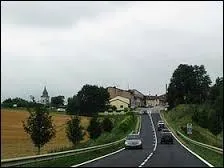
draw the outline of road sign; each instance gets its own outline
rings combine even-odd
[[[192,123],[187,123],[187,134],[192,134]]]

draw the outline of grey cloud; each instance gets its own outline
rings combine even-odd
[[[112,2],[86,1],[79,1],[73,2],[69,1],[63,2],[65,1],[43,2],[37,2],[31,1],[33,2],[25,1],[12,2],[8,1],[10,2],[5,2],[2,6],[2,17],[3,15],[2,23],[7,24],[16,24],[21,26],[40,27],[60,27],[58,28],[66,27],[70,27],[77,22],[82,19],[90,20],[97,17],[103,13],[112,12],[121,5],[127,5],[127,2],[119,3]]]
[[[143,8],[136,6],[130,2],[111,2],[81,3],[67,2],[54,5],[57,2],[27,2],[21,3],[13,2],[12,6],[2,11],[2,25],[3,29],[2,48],[2,97],[6,98],[10,96],[18,96],[26,98],[31,94],[39,98],[45,84],[51,97],[62,94],[68,97],[74,95],[85,83],[107,86],[116,85],[124,89],[130,88],[134,88],[145,94],[163,94],[165,91],[165,84],[168,84],[174,70],[181,63],[195,64],[199,65],[204,64],[213,81],[218,76],[222,75],[223,61],[223,33],[222,31],[223,25],[221,13],[222,9],[217,10],[214,4],[208,5],[205,10],[200,5],[196,8],[201,9],[200,13],[194,13],[198,10],[189,10],[184,8],[179,18],[174,13],[166,18],[166,14],[169,15],[169,11],[172,11],[172,6],[167,9],[166,13],[159,13],[154,9],[153,18],[149,8],[144,2]],[[19,24],[12,27],[8,28],[5,22]],[[155,5],[155,9],[161,7]],[[180,20],[181,16],[185,19]],[[54,15],[50,14],[54,11]]]

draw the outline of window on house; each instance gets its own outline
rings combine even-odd
[[[123,108],[123,105],[120,105],[120,108]]]

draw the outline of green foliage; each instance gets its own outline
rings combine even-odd
[[[103,119],[102,126],[103,131],[110,132],[111,132],[111,131],[113,128],[113,124],[111,120],[107,117]]]
[[[107,90],[107,89],[93,85],[84,85],[80,91],[78,92],[77,96],[80,103],[80,114],[88,116],[92,116],[96,114],[100,111],[104,111],[108,108],[107,107],[109,100],[109,94]]]
[[[192,120],[199,124],[200,126],[204,128],[208,128],[208,126],[209,120],[208,115],[210,111],[210,109],[208,105],[207,106],[205,105],[201,106],[197,106],[194,108],[194,112],[192,116]]]
[[[113,111],[117,111],[117,107],[114,105],[113,104],[112,109]]]
[[[28,101],[21,98],[16,97],[16,98],[13,99],[9,98],[3,101],[1,105],[3,106],[1,107],[12,108],[14,104],[17,104],[17,107],[34,107],[35,105],[35,103],[33,102],[28,102]]]
[[[74,97],[68,98],[68,103],[66,109],[67,114],[71,115],[75,115],[79,114],[80,108],[80,102],[77,96],[76,95],[72,96]]]
[[[34,111],[29,110],[30,115],[27,119],[25,123],[25,121],[23,121],[23,125],[25,132],[29,134],[36,148],[37,146],[38,150],[38,154],[40,154],[40,148],[42,147],[54,137],[56,132],[55,130],[55,126],[53,125],[51,116],[49,116],[49,113],[46,108],[39,105],[36,105]]]
[[[212,110],[212,113],[210,113],[209,118],[209,123],[208,128],[213,134],[217,136],[223,129],[223,120],[222,120],[220,115],[216,110]]]
[[[64,105],[64,98],[66,97],[62,96],[55,96],[57,97],[52,97],[51,100],[51,106],[58,108],[59,107]]]
[[[73,116],[72,115],[71,120],[70,119],[67,123],[66,132],[66,134],[69,140],[70,141],[72,142],[74,146],[82,140],[83,140],[84,133],[83,132],[83,127],[81,127],[80,122],[80,120],[78,116]]]
[[[188,103],[204,103],[208,96],[209,86],[211,83],[210,77],[208,76],[206,71],[203,65],[199,66],[195,65],[194,66],[185,64],[180,64],[173,74],[168,88],[168,98],[169,108],[172,108],[179,104]]]
[[[90,121],[90,125],[88,126],[87,131],[89,132],[90,136],[91,139],[95,139],[100,136],[102,132],[101,127],[101,126],[100,122],[99,122],[97,117],[95,115]]]
[[[123,120],[119,125],[119,129],[123,131],[124,132],[125,132],[129,129],[130,125],[133,120],[132,116],[129,116]]]
[[[128,108],[125,107],[124,110],[124,112],[128,112]]]

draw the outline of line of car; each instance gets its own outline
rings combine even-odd
[[[160,143],[163,144],[173,144],[173,137],[171,132],[165,127],[165,123],[161,120],[159,121],[158,121],[157,125],[157,129],[161,134]]]

